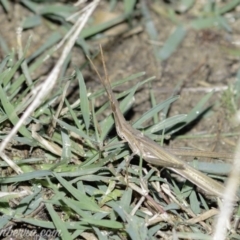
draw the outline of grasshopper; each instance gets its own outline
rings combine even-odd
[[[115,122],[115,126],[117,131],[118,136],[123,140],[127,142],[134,155],[137,155],[141,157],[147,162],[153,165],[162,166],[166,167],[170,170],[180,175],[199,187],[208,194],[216,196],[222,198],[225,187],[220,183],[209,177],[203,173],[195,169],[180,159],[175,155],[166,150],[160,146],[154,141],[145,135],[141,132],[133,128],[125,119],[120,109],[118,101],[115,97],[113,92],[111,86],[108,75],[104,58],[102,47],[100,47],[101,56],[104,70],[105,78],[103,79],[100,75],[95,66],[91,61],[93,67],[105,89],[110,103]]]

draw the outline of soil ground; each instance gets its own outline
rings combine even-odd
[[[175,27],[171,21],[151,10],[150,14],[159,35],[159,41],[152,43],[149,39],[147,32],[142,25],[140,31],[127,37],[119,35],[115,37],[111,37],[105,46],[104,50],[109,74],[111,81],[125,77],[138,72],[145,71],[147,76],[156,76],[156,78],[152,83],[157,103],[166,99],[172,95],[176,86],[180,83],[181,89],[177,92],[181,96],[179,100],[174,103],[170,109],[169,116],[179,114],[188,113],[207,92],[214,88],[218,88],[209,101],[208,105],[213,107],[211,111],[199,121],[180,134],[192,135],[194,137],[171,138],[170,145],[176,147],[184,146],[203,150],[230,151],[234,150],[237,136],[224,137],[220,134],[236,132],[230,120],[234,112],[231,109],[227,103],[225,90],[235,82],[236,78],[236,74],[240,66],[238,57],[231,56],[228,52],[224,51],[225,48],[233,50],[237,48],[232,43],[236,41],[240,36],[239,27],[239,20],[229,24],[233,32],[228,32],[217,28],[199,31],[190,30],[182,43],[177,50],[168,60],[161,62],[155,59],[153,45],[159,45],[161,47]],[[12,14],[6,14],[0,7],[0,16],[1,28],[0,33],[7,43],[9,48],[16,48],[16,29],[21,21],[27,16],[32,14],[19,3],[15,2],[12,6]],[[23,32],[23,42],[25,44],[30,34],[32,34],[32,43],[29,51],[29,55],[41,46],[52,31],[46,19],[40,26]],[[149,90],[146,85],[145,88],[141,88],[136,95],[136,99],[129,117],[132,121],[150,108],[150,99]],[[100,86],[95,74],[89,70],[84,70],[84,75],[89,77],[87,83],[88,88],[92,91]],[[71,66],[80,66],[84,59],[83,52],[75,46],[72,59]],[[51,64],[48,64],[34,73],[33,78],[42,77],[46,76],[57,58],[57,53],[51,60]],[[102,15],[107,8],[106,3],[102,2],[94,17]],[[191,19],[191,12],[178,16],[184,23]],[[127,83],[114,91],[121,91],[128,88]],[[89,41],[95,49],[98,42]],[[212,137],[202,137],[206,135],[212,135]],[[136,85],[136,80],[130,83]],[[73,85],[73,90],[77,85]]]

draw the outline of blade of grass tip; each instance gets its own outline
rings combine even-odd
[[[187,118],[185,120],[187,124],[189,123],[198,117],[201,112],[203,107],[212,96],[214,92],[211,92],[207,94],[195,105],[195,107],[190,111],[191,112],[187,114]]]
[[[72,234],[72,238],[75,239],[76,239],[80,236],[82,236],[82,233],[86,232],[83,230],[75,230]],[[90,226],[89,229],[91,228]],[[41,238],[40,240],[42,240]]]
[[[99,202],[100,207],[101,206],[104,206],[106,202],[107,202],[113,199],[115,200],[121,197],[122,195],[122,191],[119,190],[115,188],[116,183],[115,181],[111,181],[107,190],[108,191],[102,191],[100,190],[99,194],[102,194],[102,198]]]
[[[8,53],[9,57],[9,60],[7,66],[9,69],[13,68],[13,67],[15,64],[15,58],[16,60],[15,53],[16,55],[15,50],[16,49],[11,49],[13,50]]]
[[[93,120],[94,130],[96,138],[96,141],[100,144],[100,148],[102,148],[103,144],[100,140],[99,134],[98,130],[99,132],[99,124],[98,124],[95,112],[95,102],[93,98],[91,101],[92,116]]]
[[[171,97],[175,96],[180,92],[182,84],[183,84],[183,80],[180,80],[174,88],[172,92]],[[163,115],[162,113],[164,119],[166,118],[169,112],[169,111],[171,104],[167,105],[163,111]]]
[[[158,104],[156,104],[156,99],[152,88],[152,84],[150,83],[149,82],[150,94],[150,98],[152,107],[154,107]],[[158,113],[155,113],[153,116],[153,120],[154,124],[157,124],[159,122]]]
[[[0,66],[0,73],[2,75],[0,75],[2,79],[3,74],[2,76],[3,72],[3,70],[6,66],[8,62],[10,59],[10,58],[11,57],[8,56],[4,57],[5,58],[1,61]]]
[[[26,57],[24,56],[24,52],[27,53],[25,52],[29,49],[32,37],[30,36],[27,43],[24,51],[23,52],[22,45],[22,28],[18,28],[17,30],[17,34],[18,50],[18,55],[19,59]],[[33,83],[31,77],[29,73],[27,64],[25,59],[24,59],[21,65],[22,71],[24,73],[26,80],[26,82],[28,86],[32,86]]]
[[[86,194],[86,188],[84,187],[86,187],[83,183],[82,181],[78,181],[77,183],[77,187],[78,191],[82,192],[82,193]]]
[[[79,201],[83,201],[84,202],[88,205],[88,209],[92,211],[98,211],[102,212],[103,211],[91,198],[84,194],[78,191],[76,191],[78,190],[66,181],[66,180],[59,176],[59,174],[55,173],[53,173],[54,175],[57,179],[62,185],[64,187],[65,187],[68,192]]]
[[[77,129],[77,128],[70,125],[65,122],[58,119],[55,120],[59,123],[59,124],[61,127],[73,132],[81,137],[85,140],[89,140],[91,142],[96,142],[96,141],[84,133],[81,129]]]
[[[184,120],[185,124],[181,125],[181,126],[174,129],[167,133],[172,134],[178,131],[183,128],[198,117],[205,111],[201,109],[203,108],[203,107],[213,94],[214,92],[212,91],[204,96],[193,109],[189,112]]]
[[[79,83],[80,91],[80,105],[84,121],[86,127],[87,133],[88,134],[90,123],[90,112],[88,96],[86,86],[81,72],[78,69],[76,70],[77,74],[77,78]]]
[[[62,155],[62,160],[65,162],[69,162],[72,156],[71,151],[71,142],[67,132],[63,130],[61,130],[62,140],[63,146],[62,144],[63,148]]]
[[[42,24],[42,22],[41,17],[37,15],[33,15],[33,16],[26,17],[23,21],[21,25],[22,25],[22,27],[24,30],[27,29],[33,28],[41,24]]]
[[[181,200],[182,202],[184,198],[185,199],[189,197],[190,195],[194,190],[194,188],[192,184],[188,182],[182,187],[181,191],[182,197],[181,196]]]
[[[127,219],[126,217],[127,213],[121,206],[119,201],[109,201],[111,202],[107,202],[106,205],[112,208],[125,223]]]
[[[71,151],[77,155],[81,157],[86,157],[87,155],[82,145],[81,145],[74,139],[70,139],[71,143]],[[60,134],[56,132],[53,134],[52,141],[61,145],[62,145],[62,139]]]
[[[85,39],[89,37],[97,34],[118,24],[124,21],[128,18],[128,16],[127,14],[123,14],[115,18],[110,20],[110,21],[105,22],[98,25],[93,26],[89,26],[88,28],[83,29],[83,30],[80,35],[81,38]]]
[[[149,110],[142,115],[138,120],[134,122],[133,126],[136,128],[140,128],[142,123],[144,122],[156,114],[170,104],[175,101],[180,97],[178,96],[175,96],[171,97],[166,100],[165,101],[158,104],[154,107]]]
[[[76,10],[75,6],[69,5],[63,4],[65,5],[48,4],[42,4],[40,9],[39,14],[44,15],[46,15],[51,18],[55,19],[54,16],[58,16],[64,19],[66,19],[73,14]]]
[[[129,212],[131,204],[132,197],[133,191],[131,188],[127,188],[129,189],[125,190],[121,198],[120,203],[120,207],[121,205],[123,209],[127,212]]]
[[[199,193],[198,195],[201,202],[201,204],[204,208],[206,211],[210,210],[210,209],[205,198],[202,196],[203,195]]]
[[[175,30],[169,37],[164,44],[159,53],[159,59],[165,61],[163,60],[167,60],[177,49],[180,44],[183,40],[187,32],[186,28],[185,27],[180,25],[181,26],[177,26]]]
[[[181,114],[176,116],[170,117],[158,123],[153,125],[143,132],[146,134],[152,134],[161,131],[165,129],[168,129],[172,127],[177,124],[185,122],[185,118],[188,116],[185,114]]]
[[[47,203],[45,205],[47,210],[48,210],[49,213],[53,222],[56,227],[57,230],[61,236],[62,239],[69,239],[69,240],[73,239],[70,233],[69,233],[65,223],[61,220],[59,216],[56,212],[51,204]]]

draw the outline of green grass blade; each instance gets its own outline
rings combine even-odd
[[[164,44],[160,51],[160,59],[164,61],[165,60],[169,58],[177,49],[180,44],[183,40],[187,32],[185,27],[181,26],[178,26],[175,30],[169,37]]]
[[[84,139],[91,140],[89,141],[94,142],[96,141],[87,135],[81,130],[74,127],[70,125],[65,122],[58,119],[55,120],[59,123],[59,125],[63,127],[63,128],[67,128],[66,129],[75,133]]]
[[[124,0],[124,10],[125,14],[131,14],[133,12],[135,5],[137,1],[135,0]]]
[[[19,120],[19,119],[15,111],[15,109],[11,103],[9,102],[8,98],[3,90],[2,86],[0,86],[0,96],[2,105],[9,119],[13,125],[16,125]],[[31,134],[24,125],[19,128],[19,132],[24,136],[30,139],[32,139]]]
[[[142,123],[153,117],[154,115],[175,101],[180,97],[178,96],[174,96],[158,104],[151,109],[149,110],[145,113],[135,122],[134,122],[133,126],[136,128],[140,128]]]
[[[70,236],[72,235],[69,233],[65,224],[60,218],[58,214],[56,212],[51,204],[47,203],[45,205],[47,210],[50,215],[52,220],[53,220],[54,225],[55,225],[57,230],[61,236],[63,240],[64,239],[70,239],[68,240],[74,239]]]
[[[27,181],[38,178],[45,177],[53,174],[51,173],[53,172],[46,170],[39,170],[41,171],[37,171],[26,173],[21,174],[16,176],[10,177],[2,177],[0,178],[0,182],[1,184],[14,183],[18,182]]]
[[[88,131],[90,124],[90,113],[89,102],[87,92],[86,86],[81,72],[77,69],[77,78],[79,83],[80,91],[80,101],[81,99],[80,105],[84,121],[87,131]]]
[[[62,158],[61,160],[65,162],[70,162],[72,156],[71,151],[71,142],[67,132],[63,130],[61,130],[62,142]]]
[[[25,18],[22,24],[22,28],[25,29],[33,28],[41,24],[42,23],[41,18],[41,17],[37,15],[32,15],[34,16],[30,16],[26,18]]]
[[[186,114],[180,114],[182,115],[178,115],[171,117],[170,117],[158,123],[153,125],[143,132],[146,134],[150,134],[154,133],[170,128],[179,123],[184,122],[187,116]]]
[[[110,20],[110,21],[105,22],[98,25],[93,26],[83,29],[83,30],[80,35],[81,38],[87,38],[91,36],[101,32],[124,21],[128,18],[128,14],[123,14],[115,18]]]
[[[88,210],[95,211],[97,211],[104,212],[93,200],[86,195],[80,192],[70,184],[64,179],[61,177],[56,173],[54,173],[54,175],[57,179],[62,185],[62,186],[66,188],[67,191],[79,201],[86,203],[86,207],[88,207]]]

